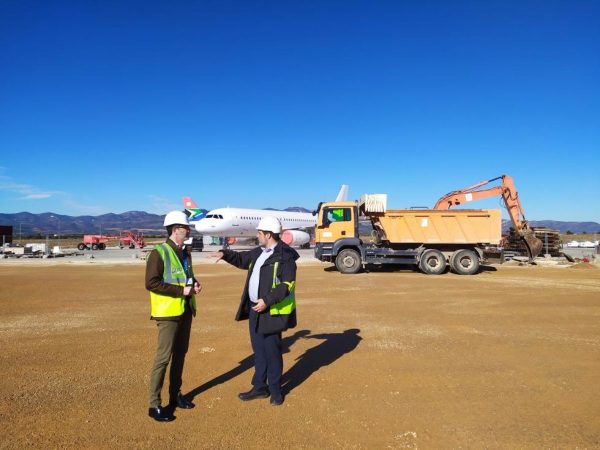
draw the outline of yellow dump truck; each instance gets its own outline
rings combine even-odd
[[[498,245],[501,238],[501,214],[499,209],[442,210],[417,209],[386,210],[387,198],[386,194],[363,195],[358,202],[335,202],[321,203],[315,212],[318,216],[315,232],[315,256],[322,261],[333,262],[341,273],[349,274],[356,273],[367,265],[400,264],[416,265],[426,274],[442,274],[449,268],[455,273],[466,275],[478,272],[485,247],[489,245]],[[359,221],[362,229],[365,224],[371,229],[368,235],[359,235]]]

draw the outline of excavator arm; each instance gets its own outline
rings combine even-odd
[[[506,208],[514,228],[524,241],[528,251],[530,262],[541,252],[543,246],[541,240],[535,237],[533,230],[528,225],[519,197],[512,178],[506,174],[489,180],[482,181],[466,188],[451,192],[445,195],[438,200],[433,209],[440,210],[446,210],[451,208],[451,207],[471,202],[496,196],[502,196]],[[498,180],[502,180],[501,185],[483,189],[479,189]]]

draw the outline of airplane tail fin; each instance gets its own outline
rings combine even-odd
[[[343,184],[340,189],[335,200],[337,202],[343,201],[347,201],[348,189],[348,185]]]
[[[183,204],[184,208],[198,208],[197,204],[194,201],[191,197],[183,197]]]
[[[198,207],[198,206],[191,197],[183,197],[183,205],[185,212],[188,216],[188,220],[191,222],[197,221],[201,219],[206,215],[207,211]]]

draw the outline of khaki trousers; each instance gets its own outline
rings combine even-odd
[[[191,312],[186,308],[185,313],[181,316],[179,320],[157,320],[158,334],[158,342],[155,360],[150,375],[149,400],[149,407],[154,407],[161,406],[161,393],[168,364],[171,360],[169,383],[169,392],[170,400],[174,400],[182,385],[182,376],[185,358],[189,346],[192,318]]]

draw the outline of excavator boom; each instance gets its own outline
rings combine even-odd
[[[540,239],[536,238],[533,230],[529,227],[512,178],[506,174],[501,176],[488,180],[482,181],[473,185],[447,194],[439,199],[433,209],[442,210],[450,209],[451,207],[479,200],[496,196],[501,196],[503,200],[514,228],[524,241],[528,251],[530,262],[541,252],[543,245]],[[480,188],[498,180],[502,180],[501,185],[485,189]]]

